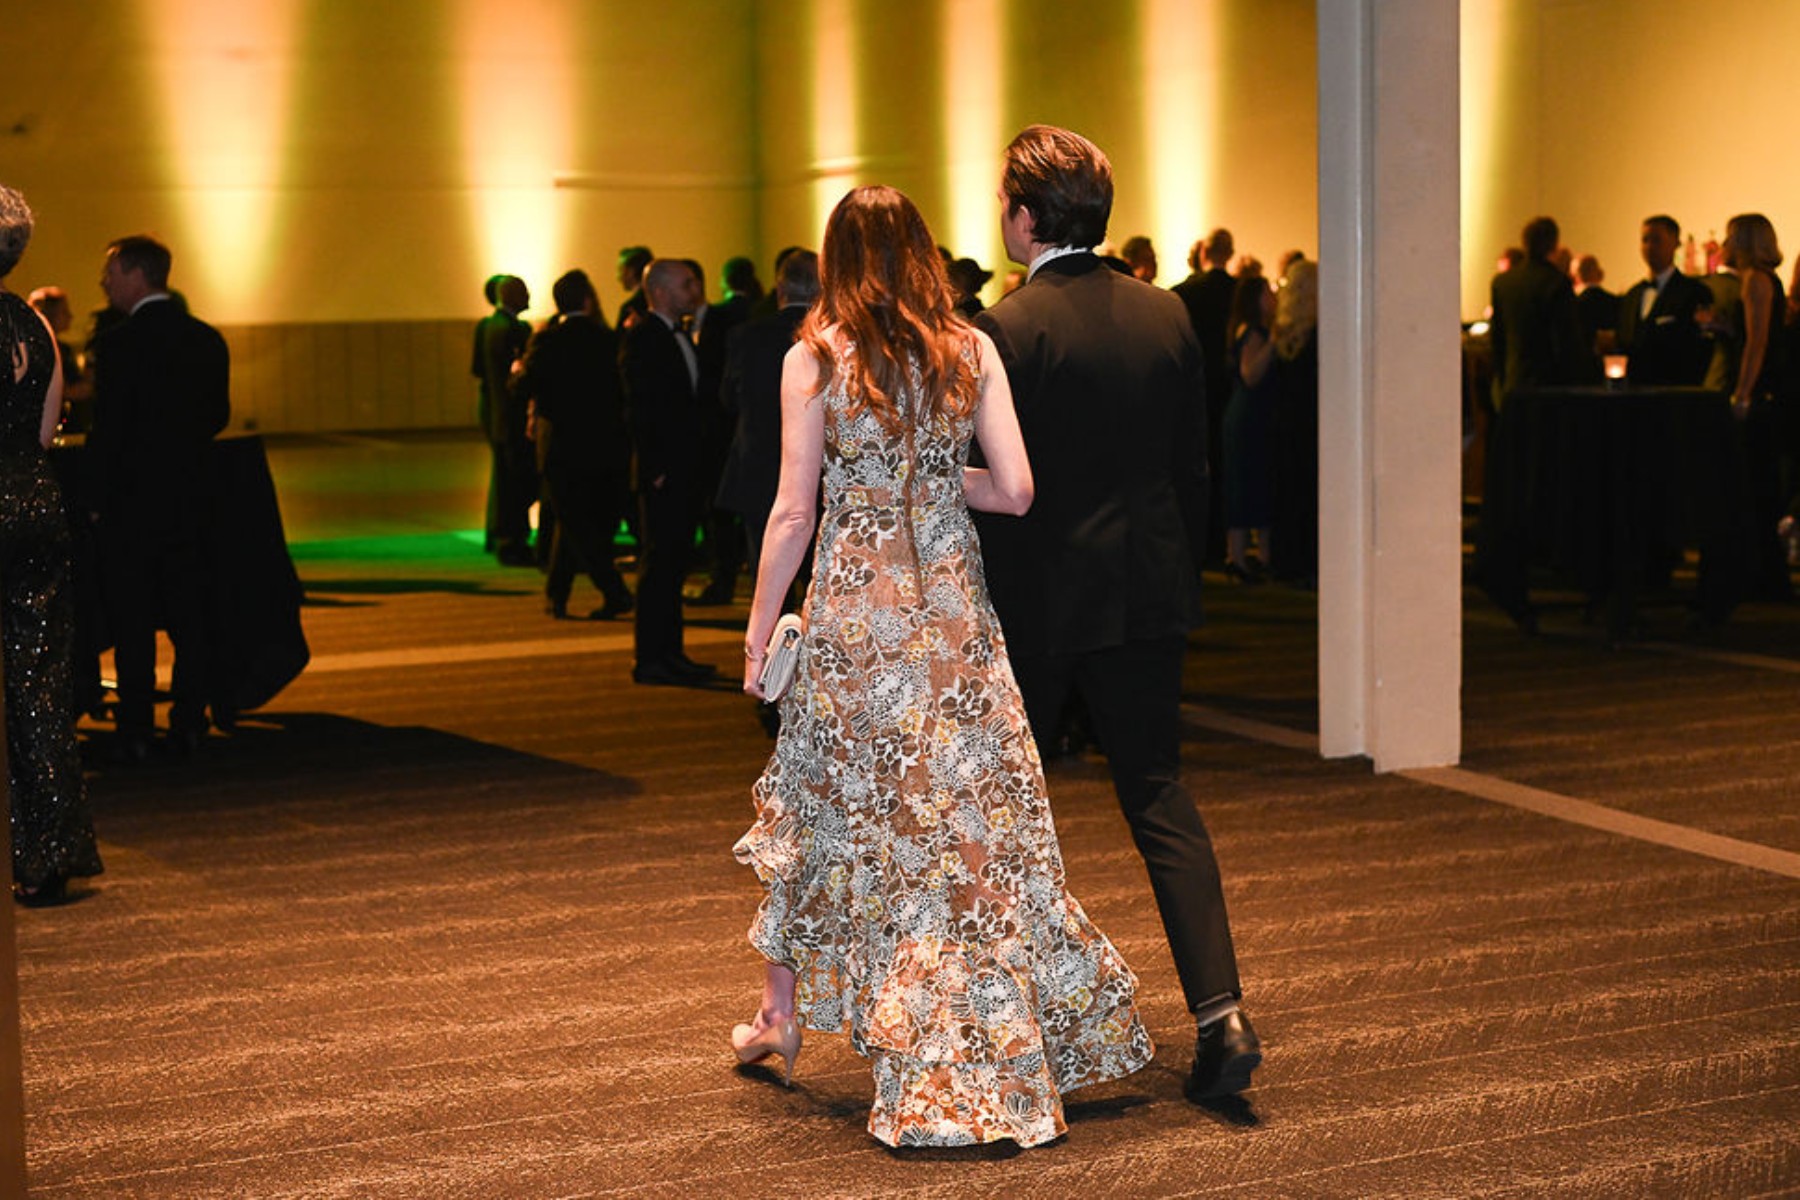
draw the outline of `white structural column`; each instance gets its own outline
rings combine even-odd
[[[1325,757],[1368,755],[1378,771],[1454,764],[1460,755],[1461,632],[1458,0],[1318,0],[1320,196],[1320,746]]]

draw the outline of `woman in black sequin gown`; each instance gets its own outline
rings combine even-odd
[[[75,736],[71,668],[73,610],[68,588],[70,541],[59,489],[45,454],[60,415],[62,373],[49,326],[18,296],[0,286],[0,515],[0,633],[4,642],[4,687],[15,897],[24,904],[45,904],[62,900],[70,877],[97,875],[102,868],[88,811]],[[32,231],[32,213],[19,193],[0,184],[0,282],[21,257]]]

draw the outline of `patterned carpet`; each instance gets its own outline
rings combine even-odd
[[[95,771],[92,788],[108,872],[78,904],[18,914],[32,1196],[73,1197],[1103,1196],[1756,1196],[1800,1194],[1800,879],[1580,825],[1219,729],[1219,713],[1304,735],[1314,727],[1312,597],[1286,589],[1210,587],[1212,624],[1192,641],[1186,773],[1217,839],[1252,1013],[1270,1054],[1244,1104],[1204,1111],[1180,1096],[1192,1039],[1145,880],[1097,758],[1054,763],[1050,783],[1073,889],[1138,970],[1158,1060],[1138,1076],[1071,1098],[1069,1136],[1044,1150],[887,1151],[864,1133],[870,1075],[840,1036],[808,1039],[792,1088],[730,1059],[725,1033],[755,1006],[758,963],[742,939],[758,889],[729,856],[768,743],[741,694],[632,687],[628,627],[544,618],[535,572],[495,568],[463,540],[420,534],[407,554],[379,562],[318,545],[301,554],[315,667],[232,737],[213,737],[198,761]],[[1793,737],[1800,612],[1754,608],[1705,645],[1681,640],[1678,612],[1652,609],[1670,644],[1608,652],[1569,608],[1528,641],[1472,596],[1467,626],[1465,767],[1483,775],[1787,852],[1800,851],[1800,746]],[[694,610],[690,653],[733,670],[743,608]]]

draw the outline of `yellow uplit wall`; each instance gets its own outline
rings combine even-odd
[[[1116,190],[1111,243],[1145,232],[1157,246],[1165,286],[1185,277],[1188,246],[1216,225],[1232,227],[1242,249],[1272,263],[1287,248],[1316,251],[1316,84],[1311,0],[1140,0],[1133,4],[1026,3],[1022,0],[943,0],[915,5],[878,4],[870,0],[812,0],[816,24],[807,32],[777,18],[774,4],[759,5],[760,223],[765,251],[787,244],[817,244],[828,208],[853,184],[881,181],[902,188],[917,202],[941,243],[996,272],[984,298],[997,299],[1005,269],[998,232],[997,187],[1001,152],[1014,133],[1033,121],[1067,125],[1095,139],[1114,161]],[[827,49],[849,40],[849,68]],[[794,113],[811,113],[807,137],[793,127]]]
[[[462,404],[413,403],[406,417],[371,401],[348,415],[304,393],[336,387],[326,351],[313,366],[291,360],[308,339],[263,333],[310,326],[415,325],[380,344],[412,347],[411,360],[378,369],[466,389],[452,328],[479,315],[481,281],[501,270],[526,276],[541,319],[555,273],[584,265],[613,308],[615,251],[630,242],[703,261],[714,277],[726,256],[751,253],[766,277],[777,248],[818,243],[825,213],[853,183],[887,181],[913,195],[942,243],[996,271],[990,302],[1004,273],[993,193],[1004,142],[1033,120],[1065,124],[1092,136],[1114,159],[1117,189],[1111,241],[1145,232],[1157,243],[1164,285],[1183,277],[1188,245],[1218,224],[1270,266],[1288,249],[1316,251],[1316,59],[1313,0],[928,0],[903,5],[874,0],[522,0],[501,6],[431,0],[108,0],[36,5],[0,0],[10,54],[0,116],[0,179],[27,192],[41,222],[13,288],[61,283],[83,310],[102,303],[96,280],[105,241],[128,232],[159,232],[175,247],[175,280],[198,312],[231,331],[243,371],[282,380],[279,428],[429,420]],[[1642,215],[1667,210],[1702,239],[1736,211],[1761,208],[1800,249],[1800,167],[1778,135],[1792,98],[1778,58],[1760,67],[1737,48],[1800,46],[1800,5],[1777,0],[1635,0],[1626,19],[1617,0],[1463,0],[1464,316],[1480,312],[1495,256],[1540,211],[1559,217],[1571,248],[1596,252],[1620,287],[1637,273],[1635,234]]]
[[[1773,221],[1791,263],[1800,244],[1800,165],[1785,135],[1795,91],[1783,54],[1800,46],[1800,5],[1783,0],[1636,0],[1628,6],[1613,0],[1462,0],[1465,156],[1475,149],[1486,161],[1479,170],[1465,158],[1463,314],[1472,318],[1486,303],[1494,259],[1505,246],[1517,244],[1523,223],[1541,213],[1557,218],[1567,247],[1600,257],[1610,289],[1621,291],[1643,274],[1636,240],[1642,217],[1665,211],[1702,242],[1737,212],[1762,211]]]
[[[756,250],[753,0],[665,0],[661,4],[528,0],[502,5],[426,0],[255,0],[94,0],[78,4],[29,5],[4,0],[7,42],[35,53],[9,56],[0,127],[0,178],[25,191],[40,214],[39,233],[13,286],[61,283],[83,309],[103,303],[96,282],[106,241],[141,230],[164,236],[176,252],[173,280],[202,315],[223,326],[474,318],[482,309],[481,282],[501,270],[525,276],[534,293],[533,317],[548,315],[551,280],[569,266],[585,266],[610,306],[622,297],[613,279],[616,249],[634,241],[704,262],[714,276],[727,256]]]

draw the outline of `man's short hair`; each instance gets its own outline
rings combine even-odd
[[[582,312],[589,297],[597,296],[594,287],[585,271],[578,268],[566,272],[555,281],[552,288],[552,298],[558,312],[568,314]]]
[[[1662,227],[1672,238],[1679,240],[1681,231],[1678,222],[1671,216],[1664,214],[1656,214],[1645,219],[1643,225]]]
[[[1205,242],[1204,256],[1208,262],[1220,267],[1227,265],[1235,252],[1235,243],[1233,235],[1228,229],[1220,227],[1211,232]]]
[[[1093,142],[1069,130],[1042,124],[1026,127],[1007,147],[1001,188],[1009,216],[1023,206],[1033,217],[1032,238],[1041,245],[1092,248],[1104,240],[1113,200],[1112,170],[1105,154]]]
[[[722,268],[722,278],[725,286],[734,292],[743,292],[759,285],[753,260],[744,256],[735,256],[726,260]]]
[[[1540,216],[1527,224],[1522,231],[1522,240],[1528,258],[1535,261],[1547,260],[1560,241],[1560,230],[1555,220],[1547,216]]]
[[[109,244],[108,251],[119,263],[121,270],[140,272],[147,286],[156,291],[166,290],[172,262],[172,254],[166,246],[148,235],[132,235],[115,240]]]
[[[23,195],[14,189],[0,184],[0,279],[9,274],[21,258],[30,240],[34,227],[34,216]]]
[[[484,284],[483,293],[486,300],[490,305],[499,305],[500,287],[509,276],[502,273],[490,276]]]
[[[619,251],[618,258],[619,264],[640,271],[646,268],[654,258],[654,254],[648,246],[626,246]]]
[[[784,257],[777,275],[776,288],[778,299],[782,305],[801,304],[811,305],[818,297],[821,289],[818,254],[811,250],[791,248]]]

